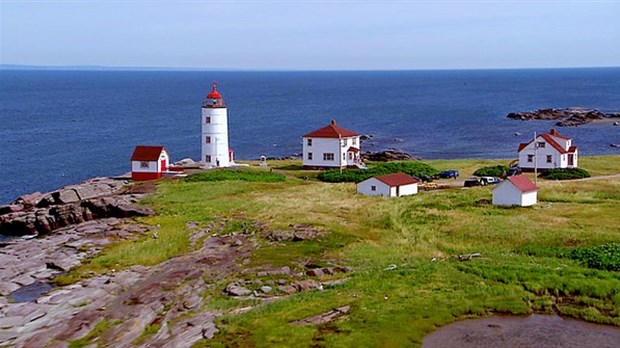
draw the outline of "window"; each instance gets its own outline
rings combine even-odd
[[[528,163],[532,163],[534,158],[534,155],[527,155],[527,161]]]
[[[148,169],[149,167],[149,163],[146,161],[141,161],[140,164],[140,168],[144,169]]]
[[[308,160],[313,160],[313,154],[312,152],[308,152],[307,157]]]
[[[352,138],[352,144],[354,147],[357,143],[357,138]]]
[[[307,139],[307,146],[312,146],[312,139],[310,138],[311,139]]]
[[[346,153],[343,153],[342,155],[342,159],[345,160],[346,160]]]
[[[326,161],[334,161],[334,154],[332,153],[323,153],[323,160]]]
[[[341,142],[341,147],[345,147],[347,144],[347,139],[342,139]]]
[[[353,160],[353,153],[351,152],[349,152],[349,160]]]
[[[544,142],[538,142],[537,145],[538,148],[545,148],[545,144],[547,143]]]
[[[371,186],[371,191],[376,191],[376,186],[372,185],[374,186]]]
[[[206,155],[205,158],[205,162],[210,163],[211,161],[211,157],[210,155]]]
[[[211,138],[210,136],[206,136],[205,142],[207,143],[205,144],[210,144],[211,142]]]
[[[207,116],[206,118],[205,116],[205,123],[210,124],[211,122],[211,117]]]
[[[552,163],[552,155],[547,155],[546,158],[546,162],[548,163]]]

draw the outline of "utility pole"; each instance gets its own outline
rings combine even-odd
[[[537,185],[537,179],[538,175],[537,164],[537,156],[538,144],[536,140],[537,138],[536,132],[534,132],[534,145],[535,149],[534,160],[534,164],[535,182],[536,187]]]

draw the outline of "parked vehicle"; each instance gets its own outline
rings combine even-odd
[[[506,177],[518,175],[522,173],[522,171],[520,167],[516,166],[515,167],[511,167],[506,173],[504,177],[504,178]]]
[[[453,178],[455,179],[459,177],[459,173],[458,170],[445,170],[436,175],[437,178]]]
[[[480,178],[481,182],[485,182],[483,183],[487,185],[493,185],[498,184],[502,181],[497,177],[487,176],[483,176],[481,177]]]
[[[430,176],[423,173],[422,173],[418,176],[414,176],[414,178],[420,182],[429,182],[433,181],[433,178]]]
[[[472,177],[470,178],[465,180],[464,183],[464,187],[465,187],[483,186],[487,184],[479,178],[477,177]]]

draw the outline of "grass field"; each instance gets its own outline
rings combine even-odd
[[[216,219],[228,222],[229,232],[248,221],[259,221],[275,229],[292,224],[309,224],[327,232],[326,237],[316,242],[264,244],[252,256],[252,265],[295,266],[301,262],[335,260],[356,270],[348,282],[321,291],[300,293],[239,315],[224,316],[218,324],[221,331],[213,340],[200,342],[205,346],[254,346],[259,347],[294,346],[417,346],[425,335],[437,327],[459,319],[488,315],[494,312],[520,314],[555,311],[591,321],[620,326],[620,273],[590,268],[566,256],[574,248],[591,247],[620,241],[620,179],[573,182],[539,182],[539,204],[530,208],[501,208],[483,203],[491,198],[491,188],[455,189],[426,192],[396,199],[356,196],[354,183],[328,184],[314,180],[315,173],[299,170],[299,162],[270,162],[275,172],[287,176],[284,181],[258,182],[234,180],[214,181],[166,181],[161,183],[157,195],[144,203],[157,209],[158,216],[141,219],[148,224],[160,224],[159,239],[149,238],[115,245],[67,277],[74,279],[89,271],[103,272],[110,268],[120,268],[135,264],[153,265],[188,250],[189,240],[185,223],[189,221],[204,223]],[[315,326],[292,326],[287,323],[343,305],[351,305],[352,309],[346,318],[332,323]],[[594,176],[620,174],[620,156],[583,157],[580,164]],[[465,178],[479,167],[510,162],[506,160],[428,161],[437,169],[458,169]],[[244,305],[216,293],[208,306],[228,308]],[[476,252],[483,256],[466,262],[458,262],[457,255]],[[385,270],[392,263],[396,269]]]

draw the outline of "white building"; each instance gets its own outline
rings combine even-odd
[[[329,125],[314,131],[303,136],[303,164],[305,169],[333,168],[358,167],[363,167],[360,149],[360,135],[337,125],[334,119]]]
[[[201,139],[202,145],[201,158],[201,162],[210,167],[227,167],[234,164],[233,157],[233,151],[229,148],[228,135],[227,108],[220,93],[216,89],[218,83],[214,83],[212,87],[212,91],[208,94],[202,106],[202,135]]]
[[[536,138],[528,143],[521,143],[518,148],[519,158],[519,166],[526,171],[532,171],[536,167],[542,170],[557,168],[578,168],[578,151],[577,147],[572,145],[572,139],[561,135],[553,128],[549,133],[544,133],[536,136]]]
[[[357,184],[357,193],[372,196],[378,196],[397,197],[416,194],[418,193],[418,182],[415,178],[403,173],[396,173],[392,174],[384,175],[370,178]]]
[[[151,180],[161,178],[163,174],[169,166],[169,158],[168,154],[163,146],[136,146],[131,158],[132,174],[132,180]]]
[[[537,191],[538,189],[526,175],[515,175],[508,178],[497,186],[493,191],[493,196],[492,201],[493,205],[508,206],[520,206],[524,207],[533,205],[537,203]]]

